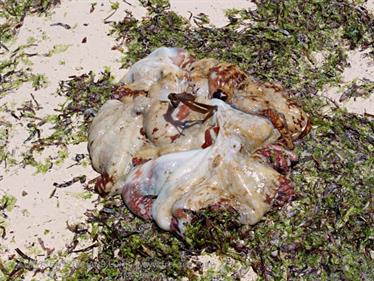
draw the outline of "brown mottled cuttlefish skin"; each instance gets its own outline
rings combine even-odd
[[[192,218],[187,214],[212,206],[226,206],[238,211],[242,224],[256,224],[272,206],[280,206],[291,200],[295,194],[286,174],[298,157],[291,151],[294,147],[294,141],[308,132],[310,128],[308,115],[290,98],[282,87],[273,84],[257,82],[236,66],[208,58],[199,60],[183,49],[162,47],[133,65],[122,80],[125,84],[117,88],[113,95],[114,99],[106,102],[99,111],[90,126],[88,148],[94,169],[101,174],[95,187],[101,194],[120,193],[126,205],[133,213],[146,220],[154,220],[161,229],[183,233],[185,226]]]

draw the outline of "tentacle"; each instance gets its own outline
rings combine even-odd
[[[254,155],[258,157],[270,165],[276,170],[281,173],[287,173],[292,165],[298,161],[298,158],[296,154],[280,145],[272,144],[264,147],[256,151]]]
[[[312,124],[310,119],[308,118],[307,122],[301,133],[301,134],[297,137],[301,139],[302,138],[306,136],[310,132],[312,128]]]
[[[277,207],[281,207],[292,200],[293,200],[296,195],[294,188],[292,184],[288,178],[284,176],[279,176],[278,181],[279,179],[279,187],[276,195],[273,201],[273,206]]]
[[[135,97],[140,96],[147,96],[147,92],[142,90],[134,90],[129,87],[130,86],[124,85],[123,86],[119,86],[119,87],[115,89],[111,96],[111,99],[116,99],[126,103],[132,102]]]
[[[126,184],[123,188],[122,193],[122,197],[126,205],[130,210],[131,212],[145,220],[152,220],[152,205],[154,201],[157,196],[150,195],[146,195],[142,194],[139,185],[134,183],[132,184]]]
[[[106,173],[103,174],[96,178],[95,186],[95,190],[99,195],[103,197],[107,196],[111,192],[113,184],[113,178]]]
[[[262,110],[259,114],[263,116],[264,116],[270,120],[275,128],[280,132],[282,136],[282,140],[284,141],[286,145],[289,149],[293,149],[294,145],[290,131],[289,131],[287,123],[285,119],[284,114],[280,113],[275,110],[269,108],[269,109]]]

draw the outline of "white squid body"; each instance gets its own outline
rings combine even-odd
[[[90,127],[88,136],[88,150],[90,154],[92,166],[100,174],[107,174],[112,178],[112,182],[118,181],[120,176],[125,176],[130,170],[132,166],[132,159],[134,154],[147,142],[140,131],[143,125],[143,117],[141,113],[148,107],[148,103],[147,99],[143,97],[135,98],[133,105],[125,104],[117,100],[109,100],[101,107],[97,115],[94,119]],[[110,182],[108,184],[106,192],[111,191],[112,187]]]
[[[133,212],[145,218],[151,216],[162,229],[170,230],[173,218],[178,221],[178,230],[183,232],[183,225],[185,217],[177,217],[181,210],[191,210],[195,211],[216,204],[226,204],[234,208],[239,212],[242,222],[253,224],[257,222],[272,205],[268,198],[274,198],[278,187],[278,179],[280,175],[270,167],[259,162],[248,155],[261,145],[272,142],[278,138],[279,134],[265,118],[254,116],[243,120],[242,112],[238,111],[221,101],[213,99],[211,103],[219,107],[216,114],[217,124],[221,129],[214,144],[208,148],[168,154],[134,168],[126,179],[120,181],[115,184],[121,187],[124,200]],[[142,202],[142,198],[150,196],[155,198],[153,204],[147,206]]]
[[[135,63],[121,80],[123,82],[130,85],[133,90],[143,90],[148,91],[157,82],[168,76],[175,82],[179,82],[173,79],[176,77],[182,78],[183,74],[180,67],[188,57],[188,53],[184,49],[176,48],[170,48],[162,47],[152,52],[151,54]]]

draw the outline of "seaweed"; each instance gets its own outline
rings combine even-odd
[[[21,108],[17,109],[21,112],[20,118],[27,118],[30,135],[25,141],[32,144],[28,150],[23,156],[22,164],[36,167],[38,172],[46,173],[54,164],[61,164],[67,157],[66,146],[77,144],[87,141],[88,126],[93,117],[102,104],[111,96],[114,89],[113,79],[108,71],[104,71],[97,79],[92,72],[78,76],[71,76],[69,80],[61,81],[57,94],[67,97],[66,103],[61,104],[57,110],[57,114],[49,115],[41,119],[37,117],[34,103],[30,101]],[[35,159],[42,151],[51,146],[56,147],[60,149],[56,156],[50,156],[44,163],[36,160]],[[40,133],[44,126],[51,126],[51,133],[46,134]],[[80,158],[76,162],[80,162]],[[85,157],[84,155],[79,157]]]
[[[162,232],[151,222],[146,223],[129,212],[127,208],[123,205],[120,198],[105,203],[103,208],[99,211],[91,211],[87,213],[88,221],[93,226],[90,233],[94,242],[99,242],[101,248],[96,259],[93,259],[89,253],[82,253],[79,257],[79,262],[69,269],[71,280],[164,280],[168,277],[178,278],[176,277],[187,274],[186,270],[187,256],[180,255],[185,247],[180,240],[166,232]],[[106,243],[107,240],[111,240],[111,243]]]
[[[373,240],[373,188],[374,178],[370,172],[373,168],[374,153],[372,136],[374,128],[372,122],[367,119],[336,109],[332,116],[321,116],[319,112],[311,113],[314,126],[312,133],[301,142],[298,147],[301,158],[297,165],[291,173],[291,178],[294,182],[299,196],[290,206],[273,212],[267,216],[264,221],[253,227],[255,238],[249,242],[254,269],[265,279],[298,279],[303,278],[309,280],[323,279],[336,280],[371,280],[374,276],[372,269],[373,261],[370,255],[374,245]]]
[[[53,121],[55,133],[40,141],[43,144],[52,143],[73,144],[77,144],[86,140],[88,128],[90,121],[94,115],[104,102],[109,99],[115,87],[113,84],[113,79],[109,71],[104,71],[98,79],[92,72],[78,76],[71,76],[69,80],[61,82],[57,94],[68,98],[66,101],[58,110],[58,114]],[[77,118],[76,122],[72,121]]]
[[[229,24],[221,28],[214,27],[202,20],[194,20],[199,25],[195,28],[190,22],[169,9],[166,1],[143,1],[149,12],[148,16],[140,20],[135,19],[129,11],[123,20],[113,25],[112,34],[116,36],[120,44],[126,44],[128,50],[124,54],[123,61],[125,67],[159,47],[164,46],[172,46],[185,48],[194,52],[198,58],[206,56],[237,64],[247,72],[257,78],[268,81],[278,81],[295,92],[300,92],[309,95],[329,83],[339,82],[340,72],[346,64],[345,46],[369,48],[372,43],[373,33],[373,19],[363,7],[355,6],[347,1],[293,1],[256,1],[257,7],[256,11],[230,9],[227,13]],[[329,55],[321,67],[317,67],[313,62],[313,53],[327,51]]]
[[[362,80],[353,81],[348,85],[344,91],[339,99],[340,102],[342,102],[352,98],[353,98],[355,101],[357,97],[368,97],[372,94],[374,93],[374,82],[368,79],[360,79]]]
[[[0,2],[0,18],[4,19],[0,25],[0,36],[1,48],[6,48],[5,44],[12,40],[17,33],[19,29],[22,25],[24,19],[26,15],[35,14],[46,14],[49,10],[55,6],[60,3],[60,0],[6,0]]]
[[[0,236],[3,240],[7,235],[6,227],[7,225],[7,220],[8,216],[7,213],[12,211],[16,203],[16,199],[13,195],[3,194],[0,198]]]
[[[27,44],[19,46],[15,50],[10,50],[10,46],[23,22],[26,15],[35,14],[46,14],[56,5],[61,2],[58,0],[49,1],[41,0],[23,0],[19,1],[13,0],[0,1],[0,55],[5,55],[0,61],[0,99],[9,93],[17,89],[25,82],[31,82],[33,88],[36,90],[46,86],[47,82],[45,76],[38,74],[33,74],[30,67],[31,62],[28,58],[37,54],[33,53],[28,53],[24,50],[31,46],[35,45],[35,38],[29,38]],[[13,125],[9,122],[0,120],[0,164],[4,164],[5,169],[13,165],[17,162],[14,157],[14,151],[8,151],[7,146]],[[13,117],[18,119],[14,112],[3,105],[1,111],[5,111],[10,112]],[[33,126],[34,132],[38,131],[37,126]]]
[[[25,52],[25,49],[31,46],[35,46],[35,38],[29,38],[28,43],[12,50],[11,46],[20,28],[23,24],[24,19],[26,15],[37,14],[39,15],[48,13],[55,6],[60,3],[60,0],[47,1],[47,0],[7,0],[3,1],[0,1],[0,18],[1,22],[0,27],[0,54],[5,56],[0,61],[0,98],[1,98],[13,90],[17,89],[22,83],[30,81],[34,89],[36,90],[42,87],[46,86],[47,82],[43,76],[39,74],[33,74],[29,66],[33,63],[28,58],[37,55],[36,53],[29,53]]]
[[[11,91],[18,88],[22,83],[29,81],[32,76],[31,73],[31,69],[28,67],[24,68],[20,67],[20,61],[28,57],[21,49],[17,51],[13,52],[12,56],[8,59],[0,60],[0,98],[1,98]]]
[[[9,142],[10,129],[12,128],[12,124],[9,122],[4,121],[0,120],[0,164],[4,163],[4,167],[6,168],[14,163],[11,152],[8,151],[7,146]]]

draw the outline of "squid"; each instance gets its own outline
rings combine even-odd
[[[123,199],[129,208],[136,214],[145,219],[154,219],[163,230],[172,230],[183,233],[184,225],[187,218],[185,210],[195,211],[212,205],[223,204],[232,207],[237,210],[243,223],[254,224],[268,211],[276,197],[278,190],[282,189],[283,176],[269,166],[251,156],[251,153],[264,144],[271,143],[279,137],[279,133],[266,118],[258,116],[242,119],[244,114],[221,101],[215,99],[211,102],[217,106],[216,121],[220,131],[214,144],[205,149],[198,149],[182,152],[170,153],[136,167],[124,181],[116,183],[121,186]]]
[[[281,206],[292,199],[295,195],[292,184],[287,177],[287,173],[298,157],[292,152],[294,141],[308,133],[310,126],[308,115],[290,98],[281,86],[268,83],[261,84],[234,65],[220,62],[212,57],[199,60],[184,49],[163,47],[156,50],[130,67],[122,82],[113,94],[113,99],[106,101],[90,125],[88,147],[93,168],[99,173],[95,188],[101,195],[121,194],[124,202],[133,213],[146,220],[154,220],[160,228],[183,235],[185,227],[191,220],[191,211],[196,212],[207,207],[214,206],[233,208],[237,211],[243,224],[256,224],[272,206]]]

